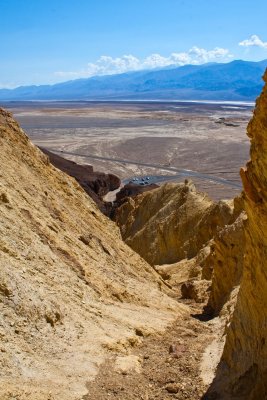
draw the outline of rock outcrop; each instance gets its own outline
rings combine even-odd
[[[211,253],[209,261],[209,265],[212,270],[212,281],[211,290],[207,307],[210,313],[214,316],[219,315],[224,306],[226,306],[229,301],[233,302],[232,294],[235,293],[235,300],[237,295],[243,271],[243,267],[245,243],[244,225],[247,217],[245,212],[237,206],[237,218],[231,225],[227,225],[216,234],[211,249]],[[240,203],[240,201],[237,197],[236,203]]]
[[[75,399],[80,398],[87,393],[86,382],[96,374],[99,365],[110,351],[125,352],[141,340],[136,332],[142,331],[143,336],[161,330],[186,308],[164,295],[164,284],[152,268],[126,245],[122,241],[117,226],[103,215],[77,182],[51,165],[47,156],[34,146],[9,113],[0,109],[0,310],[0,398],[4,400]]]
[[[159,186],[155,184],[152,184],[144,186],[137,184],[127,183],[129,184],[124,185],[116,195],[116,200],[117,206],[121,205],[126,201],[128,197],[136,197],[136,196],[151,190],[158,188]]]
[[[173,264],[185,259],[193,259],[209,240],[213,238],[218,229],[233,221],[233,206],[231,201],[221,201],[216,203],[209,199],[205,194],[197,192],[195,187],[190,181],[183,184],[178,184],[168,183],[155,190],[145,193],[127,201],[117,211],[116,216],[116,220],[121,230],[122,236],[126,243],[152,265]]]
[[[143,186],[139,184],[129,183],[125,185],[116,194],[116,199],[114,203],[115,209],[114,211],[119,207],[125,202],[128,200],[128,197],[136,197],[136,196],[159,187],[157,184],[151,184]]]
[[[251,159],[247,164],[247,168],[240,170],[244,188],[243,194],[246,213],[248,218],[245,224],[245,240],[243,273],[236,306],[230,326],[226,332],[226,342],[221,361],[218,367],[215,379],[206,396],[207,399],[258,400],[267,398],[267,319],[266,315],[267,305],[267,84],[257,102],[253,117],[248,127],[248,135],[251,140]],[[267,71],[264,78],[267,83]]]
[[[112,208],[112,204],[108,202],[103,201],[103,197],[110,191],[115,190],[119,188],[121,183],[120,179],[116,176],[112,174],[107,174],[95,171],[94,171],[92,166],[88,165],[81,165],[74,162],[66,159],[43,148],[41,148],[42,152],[48,156],[51,163],[57,168],[71,176],[75,178],[85,191],[95,202],[99,208],[104,214],[109,216],[111,212]]]

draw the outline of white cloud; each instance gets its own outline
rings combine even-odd
[[[116,73],[120,73],[124,72],[128,70],[134,70],[139,68],[140,63],[139,59],[131,55],[125,55],[120,58],[113,58],[109,56],[101,56],[99,60],[95,63],[88,63],[87,71],[89,75],[103,75]]]
[[[193,48],[189,50],[189,54],[191,58],[195,61],[195,63],[201,64],[220,59],[222,60],[227,59],[232,57],[227,49],[217,47],[210,51],[203,49],[202,49],[195,46]]]
[[[169,66],[180,66],[188,64],[192,64],[196,65],[214,61],[227,61],[233,57],[230,53],[228,49],[220,48],[217,47],[211,50],[208,50],[194,46],[188,52],[172,53],[167,57],[162,56],[156,53],[150,55],[143,59],[140,59],[132,55],[124,55],[121,57],[114,58],[109,56],[102,56],[94,63],[88,63],[86,68],[79,71],[61,71],[55,72],[56,76],[63,78],[73,79],[90,77],[98,75],[109,75],[122,73],[130,71],[134,71],[157,68],[163,68]]]
[[[253,46],[260,47],[266,49],[267,49],[267,42],[263,42],[257,35],[253,35],[248,39],[244,40],[239,43],[240,46],[248,47]]]

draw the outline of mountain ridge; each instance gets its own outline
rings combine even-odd
[[[97,76],[72,80],[51,85],[39,85],[23,86],[13,89],[0,89],[0,100],[117,100],[162,99],[169,100],[217,100],[242,101],[255,100],[263,87],[261,78],[267,66],[267,59],[258,62],[235,60],[228,63],[210,63],[199,65],[188,65],[166,69],[136,71],[113,75]]]

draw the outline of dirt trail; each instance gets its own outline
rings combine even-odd
[[[82,400],[110,400],[114,399],[121,400],[157,400],[177,399],[200,400],[207,386],[201,378],[201,365],[203,353],[207,347],[216,337],[213,321],[207,321],[202,315],[202,305],[190,303],[191,314],[181,320],[180,318],[162,335],[144,337],[141,347],[133,348],[131,355],[120,355],[110,358],[100,369],[99,373],[94,381],[88,383],[88,393]],[[118,368],[118,361],[125,361],[126,368]]]

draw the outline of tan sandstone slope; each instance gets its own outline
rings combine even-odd
[[[247,168],[241,171],[244,189],[244,203],[248,218],[245,224],[245,232],[244,267],[237,303],[230,326],[226,333],[226,342],[221,361],[218,367],[216,377],[206,399],[261,400],[267,399],[267,84],[257,102],[253,118],[248,127],[248,135],[251,140],[251,160],[247,164]],[[267,71],[264,78],[267,83]]]
[[[167,183],[158,188],[140,195],[134,198],[129,198],[117,211],[116,216],[116,220],[121,230],[122,236],[126,243],[142,256],[142,257],[152,265],[173,264],[185,259],[191,259],[196,256],[199,251],[209,240],[213,238],[218,228],[222,227],[226,224],[231,223],[234,217],[233,212],[233,206],[231,201],[221,201],[216,203],[209,199],[207,195],[197,191],[193,183],[189,181],[184,184]]]
[[[118,228],[101,213],[75,180],[69,177],[52,166],[45,155],[32,144],[8,112],[0,110],[0,307],[0,399],[79,399],[87,393],[86,384],[97,372],[97,368],[110,351],[126,352],[140,340],[140,331],[144,336],[150,332],[163,330],[170,321],[185,309],[162,293],[161,281],[149,265],[122,242]]]

